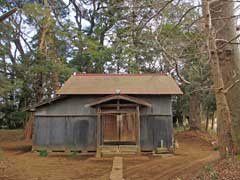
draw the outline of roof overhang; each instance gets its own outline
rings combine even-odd
[[[162,74],[78,74],[70,77],[65,83],[57,92],[57,94],[62,95],[114,95],[112,94],[119,95],[117,94],[126,95],[179,95],[183,94],[183,93],[176,83],[176,82],[171,76]]]
[[[50,104],[51,104],[56,101],[66,98],[68,96],[61,95],[59,95],[55,97],[45,101],[43,101],[34,105],[23,110],[24,111],[28,111],[33,112],[37,109],[36,108],[42,107],[40,106],[44,106]]]
[[[109,101],[114,100],[125,100],[142,106],[151,107],[152,105],[146,101],[139,98],[134,97],[126,95],[111,95],[98,99],[98,100],[85,105],[87,107],[91,107],[96,106]]]

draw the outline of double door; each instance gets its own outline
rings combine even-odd
[[[121,113],[103,114],[102,116],[102,120],[103,144],[112,144],[117,145],[132,144],[130,145],[136,144],[136,137],[137,133],[136,122],[137,117],[136,116],[136,112],[128,112],[126,113]]]

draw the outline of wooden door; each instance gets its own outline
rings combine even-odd
[[[120,133],[120,137],[119,142],[120,140],[120,144],[128,143],[132,144],[136,143],[136,125],[136,113],[134,112],[129,112],[131,113],[121,114],[119,120],[120,118],[120,130],[119,128]]]
[[[136,122],[136,113],[134,112],[128,112],[130,113],[112,114],[103,114],[102,117],[103,137],[103,143],[106,144],[136,144],[136,137],[137,133]]]
[[[117,117],[115,114],[103,114],[102,116],[103,132],[103,139],[104,143],[118,142],[119,140],[119,130],[118,126]]]

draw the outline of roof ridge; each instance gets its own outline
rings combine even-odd
[[[73,76],[167,76],[167,74],[162,72],[160,73],[143,73],[139,74],[141,73],[126,74],[122,74],[106,73],[77,73]]]

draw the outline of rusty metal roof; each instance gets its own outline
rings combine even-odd
[[[166,95],[178,95],[183,94],[182,92],[172,77],[162,74],[77,74],[71,76],[65,83],[57,93],[61,95],[80,94],[84,95],[91,94],[142,94],[161,95],[159,94]]]

